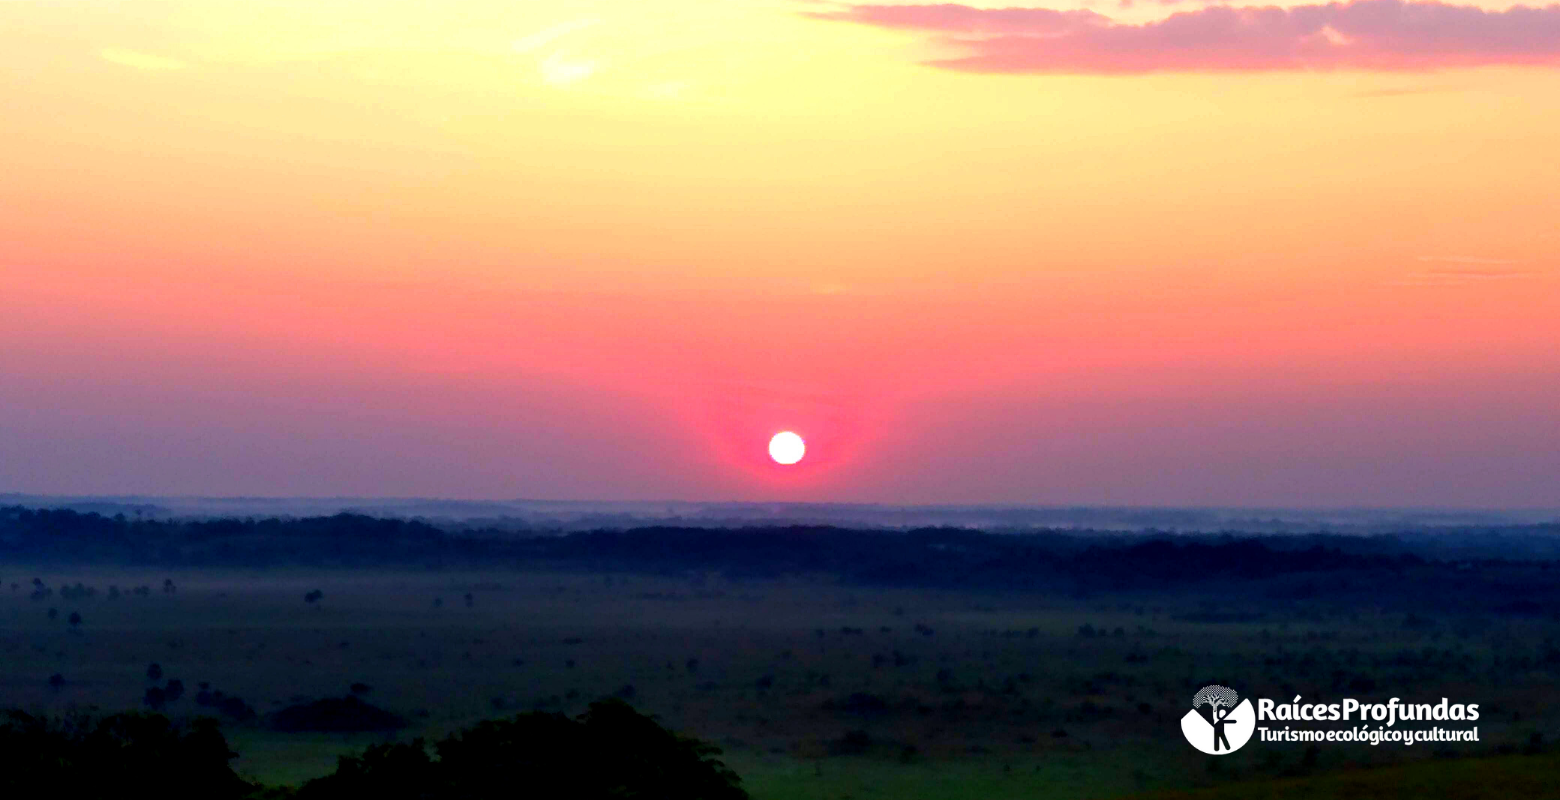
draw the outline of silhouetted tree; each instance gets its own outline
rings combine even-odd
[[[57,691],[65,685],[66,682],[61,673],[53,673],[48,680],[48,683],[51,688]]]
[[[74,629],[79,627],[82,622],[82,618],[79,612],[72,611],[68,618],[69,625]]]
[[[434,759],[424,741],[371,747],[358,756],[340,758],[335,774],[306,783],[297,794],[300,800],[331,800],[341,797],[372,797],[387,800],[454,797],[481,800],[516,797],[601,799],[614,798],[678,798],[682,800],[747,800],[738,777],[718,760],[718,748],[671,732],[617,699],[594,702],[587,713],[572,719],[556,713],[530,712],[508,720],[486,721],[433,744]]]
[[[167,683],[165,689],[165,694],[167,702],[175,702],[181,698],[185,692],[185,688],[182,680],[176,679],[170,679]]]
[[[146,675],[149,680],[158,681],[163,677],[163,670],[159,663],[153,662],[147,666]]]
[[[309,592],[304,596],[305,603],[312,605],[318,603],[323,597],[323,592],[317,589]]]
[[[336,771],[328,776],[307,782],[297,794],[301,799],[332,800],[350,797],[375,798],[379,800],[437,800],[446,796],[441,792],[447,784],[443,771],[430,756],[425,740],[419,738],[407,743],[382,744],[369,747],[359,756],[339,756]],[[510,777],[511,786],[524,780],[517,774]]]
[[[0,724],[0,749],[11,768],[0,770],[0,795],[11,797],[118,798],[137,790],[150,790],[160,797],[237,800],[257,788],[237,777],[229,763],[235,756],[211,719],[179,727],[160,715],[122,714],[96,719],[78,714],[61,719],[38,718],[19,711],[9,711]]]

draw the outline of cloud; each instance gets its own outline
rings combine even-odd
[[[985,9],[955,4],[934,5],[853,5],[837,11],[810,12],[805,15],[820,19],[856,22],[881,27],[953,33],[998,34],[1019,33],[1036,36],[1063,34],[1079,27],[1094,24],[1109,24],[1109,18],[1089,10],[1057,10],[1042,8],[1013,8]]]
[[[575,58],[563,53],[554,53],[541,62],[540,67],[543,77],[548,83],[561,86],[575,83],[587,79],[596,73],[599,64],[594,60]]]
[[[1382,285],[1404,287],[1436,287],[1467,286],[1471,284],[1484,284],[1487,279],[1494,277],[1513,279],[1531,279],[1539,276],[1532,273],[1515,273],[1500,276],[1478,275],[1466,275],[1435,273],[1415,273],[1398,280],[1386,281]]]
[[[663,81],[650,84],[644,91],[645,96],[653,99],[668,100],[675,100],[682,97],[692,84],[688,81],[675,80],[673,81]]]
[[[1388,284],[1403,286],[1456,286],[1488,281],[1533,278],[1541,273],[1515,267],[1519,263],[1515,260],[1466,256],[1421,256],[1417,260],[1421,262],[1446,265],[1429,267]]]
[[[108,62],[141,70],[156,71],[162,71],[183,69],[187,66],[185,62],[170,58],[142,53],[130,50],[117,48],[106,48],[98,52],[99,57]]]
[[[1417,260],[1421,262],[1434,262],[1485,267],[1510,265],[1519,263],[1515,260],[1507,259],[1467,256],[1420,256]]]
[[[1436,268],[1423,271],[1420,275],[1463,280],[1506,279],[1514,278],[1535,277],[1536,273],[1524,270],[1493,268]]]
[[[552,43],[572,33],[588,28],[597,24],[598,20],[591,18],[585,18],[558,24],[515,40],[511,44],[511,49],[515,52],[522,53],[535,51]]]
[[[983,73],[1075,73],[1120,74],[1178,71],[1341,69],[1416,70],[1489,65],[1560,65],[1560,5],[1538,7],[1518,5],[1498,12],[1471,6],[1397,0],[1357,0],[1353,2],[1294,6],[1289,8],[1214,6],[1173,14],[1165,19],[1139,24],[1120,23],[1093,11],[1038,8],[983,9],[955,4],[901,6],[866,4],[807,14],[814,18],[925,32],[966,51],[965,55],[928,62],[942,68]]]
[[[601,65],[594,59],[578,57],[562,49],[552,48],[545,57],[540,57],[537,63],[538,69],[546,82],[555,86],[567,86],[588,79],[598,72]],[[514,53],[529,53],[537,55],[562,39],[598,24],[599,20],[592,18],[583,18],[557,24],[514,40],[510,46]]]
[[[1144,0],[1153,4],[1162,6],[1183,5],[1211,5],[1219,2],[1219,0]],[[1118,7],[1125,9],[1135,8],[1136,0],[1118,0]]]
[[[1381,98],[1455,91],[1463,91],[1461,87],[1451,86],[1427,85],[1425,86],[1413,86],[1367,90],[1352,92],[1348,96],[1358,98]]]

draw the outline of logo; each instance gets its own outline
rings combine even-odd
[[[1234,752],[1246,744],[1254,732],[1256,719],[1250,700],[1242,700],[1234,690],[1221,685],[1208,685],[1193,696],[1192,709],[1181,718],[1181,727],[1186,740],[1199,751],[1213,755],[1222,755]]]
[[[1443,696],[1438,704],[1406,702],[1394,696],[1384,703],[1364,702],[1351,697],[1335,703],[1305,703],[1298,694],[1288,703],[1265,698],[1242,700],[1234,690],[1221,685],[1206,685],[1192,698],[1192,709],[1180,719],[1183,735],[1196,750],[1212,755],[1224,755],[1240,749],[1256,735],[1263,742],[1348,742],[1377,746],[1384,742],[1399,742],[1407,746],[1420,742],[1480,742],[1478,727],[1440,727],[1440,721],[1477,722],[1480,718],[1479,704],[1452,703]],[[1264,724],[1257,723],[1283,723],[1282,727]]]

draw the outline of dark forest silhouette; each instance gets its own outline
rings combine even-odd
[[[730,529],[655,527],[567,534],[525,535],[495,530],[448,531],[426,522],[346,514],[298,519],[146,520],[71,511],[0,507],[0,557],[17,563],[105,564],[184,567],[296,565],[350,567],[573,569],[658,573],[719,572],[734,578],[826,573],[862,585],[1031,590],[1069,594],[1218,587],[1233,599],[1242,587],[1278,599],[1334,598],[1344,602],[1369,596],[1372,602],[1421,608],[1439,601],[1482,612],[1531,614],[1558,607],[1560,587],[1552,571],[1560,524],[1450,529],[1394,535],[1287,535],[1061,532],[999,533],[947,528],[892,531],[803,526]],[[1428,597],[1416,589],[1429,581],[1445,590]],[[37,584],[33,597],[48,598],[50,588]],[[317,606],[323,594],[311,592],[304,600]]]
[[[335,773],[309,781],[297,789],[260,786],[241,779],[229,763],[236,757],[213,719],[202,719],[181,726],[158,714],[125,713],[95,718],[83,714],[51,719],[9,710],[0,724],[0,748],[9,767],[0,773],[0,789],[8,796],[114,798],[149,791],[163,798],[297,797],[312,800],[371,797],[386,800],[421,798],[573,798],[674,797],[690,800],[747,800],[738,776],[717,759],[721,750],[700,740],[671,732],[619,699],[593,702],[587,712],[573,719],[557,713],[530,712],[509,719],[485,721],[430,744],[423,739],[371,746],[359,755],[340,757]]]

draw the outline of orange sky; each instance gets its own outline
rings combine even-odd
[[[1426,55],[1413,26],[1340,15],[1319,33],[1290,31],[1305,9],[1231,30],[1197,3],[1059,4],[1071,28],[1036,32],[1052,18],[964,9],[953,23],[876,7],[744,1],[497,2],[0,1],[0,455],[0,491],[1185,504],[1556,505],[1560,494],[1560,158],[1560,29],[1547,15],[1456,17],[1434,39],[1457,49]],[[764,441],[786,427],[809,439],[809,459],[789,470],[766,463]]]

